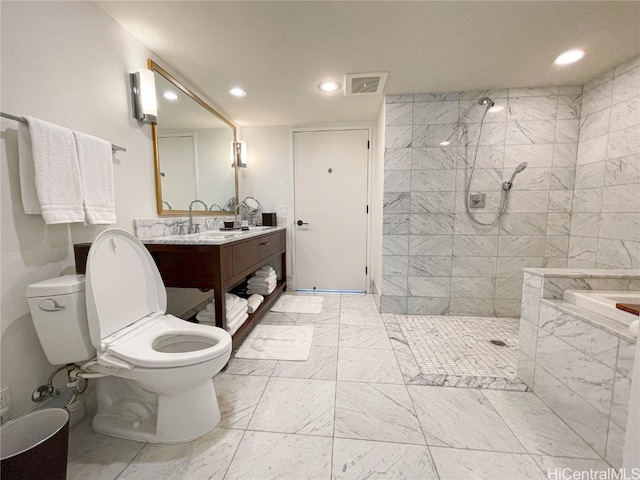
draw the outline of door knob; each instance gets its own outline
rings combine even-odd
[[[303,220],[299,220],[296,222],[298,226],[307,225],[309,224],[306,222],[301,221]]]

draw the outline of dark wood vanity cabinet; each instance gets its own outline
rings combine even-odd
[[[233,349],[237,347],[269,309],[286,287],[286,230],[280,230],[219,245],[145,243],[159,270],[166,287],[193,288],[208,288],[214,290],[216,325],[226,330],[226,303],[224,294],[245,281],[260,267],[276,262],[280,262],[280,276],[275,290],[260,306],[238,330],[233,336]],[[86,261],[90,244],[74,244],[76,267],[77,273],[85,273]]]

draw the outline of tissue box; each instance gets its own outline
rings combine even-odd
[[[277,222],[276,213],[262,213],[262,225],[265,226],[277,226]]]

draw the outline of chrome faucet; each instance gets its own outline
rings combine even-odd
[[[243,207],[243,204],[237,204],[234,210],[234,227],[237,228],[238,228],[238,215],[240,212],[240,208]]]
[[[199,203],[203,205],[205,210],[205,212],[208,208],[206,204],[202,201],[197,199],[193,201],[192,201],[189,206],[189,211],[188,230],[188,234],[195,233],[191,231],[193,230],[192,210],[193,206],[195,203]],[[198,225],[195,226],[198,227]]]

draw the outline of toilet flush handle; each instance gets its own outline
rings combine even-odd
[[[47,299],[40,302],[39,305],[40,310],[47,312],[55,312],[60,311],[65,309],[65,307],[58,304],[55,300],[50,298],[51,299]]]

